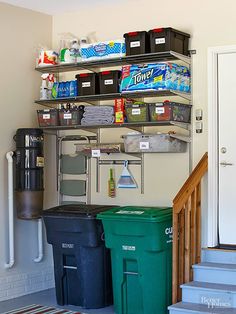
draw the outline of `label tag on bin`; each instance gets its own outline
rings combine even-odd
[[[122,250],[129,251],[135,251],[136,249],[136,247],[135,246],[123,245],[122,246]]]
[[[50,119],[50,114],[43,114],[43,119],[45,120]]]
[[[119,210],[121,211],[117,211],[116,214],[129,214],[127,215],[131,214],[140,215],[144,213],[144,211],[129,211]]]
[[[104,80],[104,85],[112,85],[113,83],[113,79],[106,79],[108,80]]]
[[[141,150],[148,150],[150,147],[149,142],[140,142],[139,145]]]
[[[93,157],[97,158],[101,156],[101,154],[100,149],[92,149],[92,157]]]
[[[140,41],[132,41],[131,43],[130,41],[130,46],[131,48],[140,47]]]
[[[165,42],[165,38],[157,38],[155,39],[155,43],[156,45],[160,44],[164,44]]]

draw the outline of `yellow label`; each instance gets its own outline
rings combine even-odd
[[[124,121],[124,116],[122,111],[120,112],[116,112],[115,115],[115,122],[118,123],[123,123]]]
[[[109,42],[109,46],[112,47],[114,47],[114,43],[115,44],[112,40],[112,42]]]
[[[163,75],[161,75],[154,78],[154,83],[158,82],[163,81]]]
[[[39,167],[44,167],[44,157],[37,157],[36,162],[36,166]]]

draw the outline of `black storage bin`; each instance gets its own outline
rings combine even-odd
[[[162,103],[158,103],[148,104],[149,108],[149,111],[150,121],[154,122],[157,121],[174,121],[186,123],[190,123],[191,121],[191,105],[184,104],[173,102],[165,101]]]
[[[126,33],[123,35],[125,39],[126,49],[126,55],[135,55],[149,53],[150,51],[150,42],[148,33],[145,31],[135,31],[137,32],[132,32]]]
[[[121,74],[121,71],[117,70],[113,70],[115,71],[104,71],[99,73],[99,86],[100,94],[118,93],[119,91],[119,82]]]
[[[98,94],[99,92],[98,77],[96,73],[82,73],[76,75],[78,90],[78,96],[93,95]]]
[[[105,247],[103,226],[101,222],[95,218],[97,214],[110,208],[112,206],[73,204],[67,205],[59,206],[43,211],[43,216],[47,233],[47,242],[53,245],[54,268],[56,289],[57,304],[61,305],[70,304],[84,307],[85,308],[101,308],[112,304],[112,293],[111,270],[110,251]]]
[[[150,41],[150,47],[151,53],[157,52],[174,51],[181,54],[186,55],[188,55],[188,47],[190,35],[186,33],[176,30],[172,28],[157,28],[149,31]]]
[[[78,125],[80,125],[83,114],[83,110],[81,110],[78,108],[73,108],[69,109],[59,109],[59,122],[61,126]]]
[[[146,104],[141,103],[141,104],[136,103],[134,104],[127,104],[126,102],[125,106],[126,118],[128,123],[147,122],[149,121],[149,116],[148,105]]]
[[[57,126],[58,124],[58,110],[56,109],[43,109],[41,110],[37,110],[38,122],[40,127],[53,126]]]

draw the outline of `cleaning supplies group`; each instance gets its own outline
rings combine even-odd
[[[40,89],[40,99],[43,100],[48,100],[57,98],[70,97],[75,97],[78,95],[77,88],[77,81],[75,80],[68,81],[62,82],[56,82],[56,80],[54,74],[45,73],[41,75],[42,81],[42,83]]]
[[[120,57],[125,56],[125,44],[124,40],[115,40],[100,42],[88,43],[89,39],[85,37],[79,40],[75,38],[70,38],[73,36],[68,36],[60,41],[59,53],[48,49],[44,47],[40,48],[38,61],[36,66],[47,66],[68,63],[75,63],[87,61],[91,61],[110,58]]]
[[[121,175],[118,180],[117,184],[117,188],[136,188],[138,187],[136,182],[134,178],[128,169],[128,160],[124,161],[124,166]],[[116,195],[116,189],[114,176],[112,167],[109,171],[108,190],[108,196],[112,198],[114,198]]]
[[[39,67],[42,66],[47,66],[56,65],[59,63],[75,63],[81,61],[80,52],[80,47],[85,41],[86,43],[86,39],[79,40],[75,38],[67,38],[65,39],[61,39],[60,42],[59,55],[56,51],[50,50],[44,47],[41,47],[39,52],[39,56],[37,64]]]

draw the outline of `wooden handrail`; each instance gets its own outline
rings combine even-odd
[[[192,265],[199,262],[201,257],[201,181],[208,169],[208,155],[206,152],[173,200],[173,263],[172,286],[172,302],[173,304],[181,300],[181,294],[180,285],[184,283],[192,280]]]

